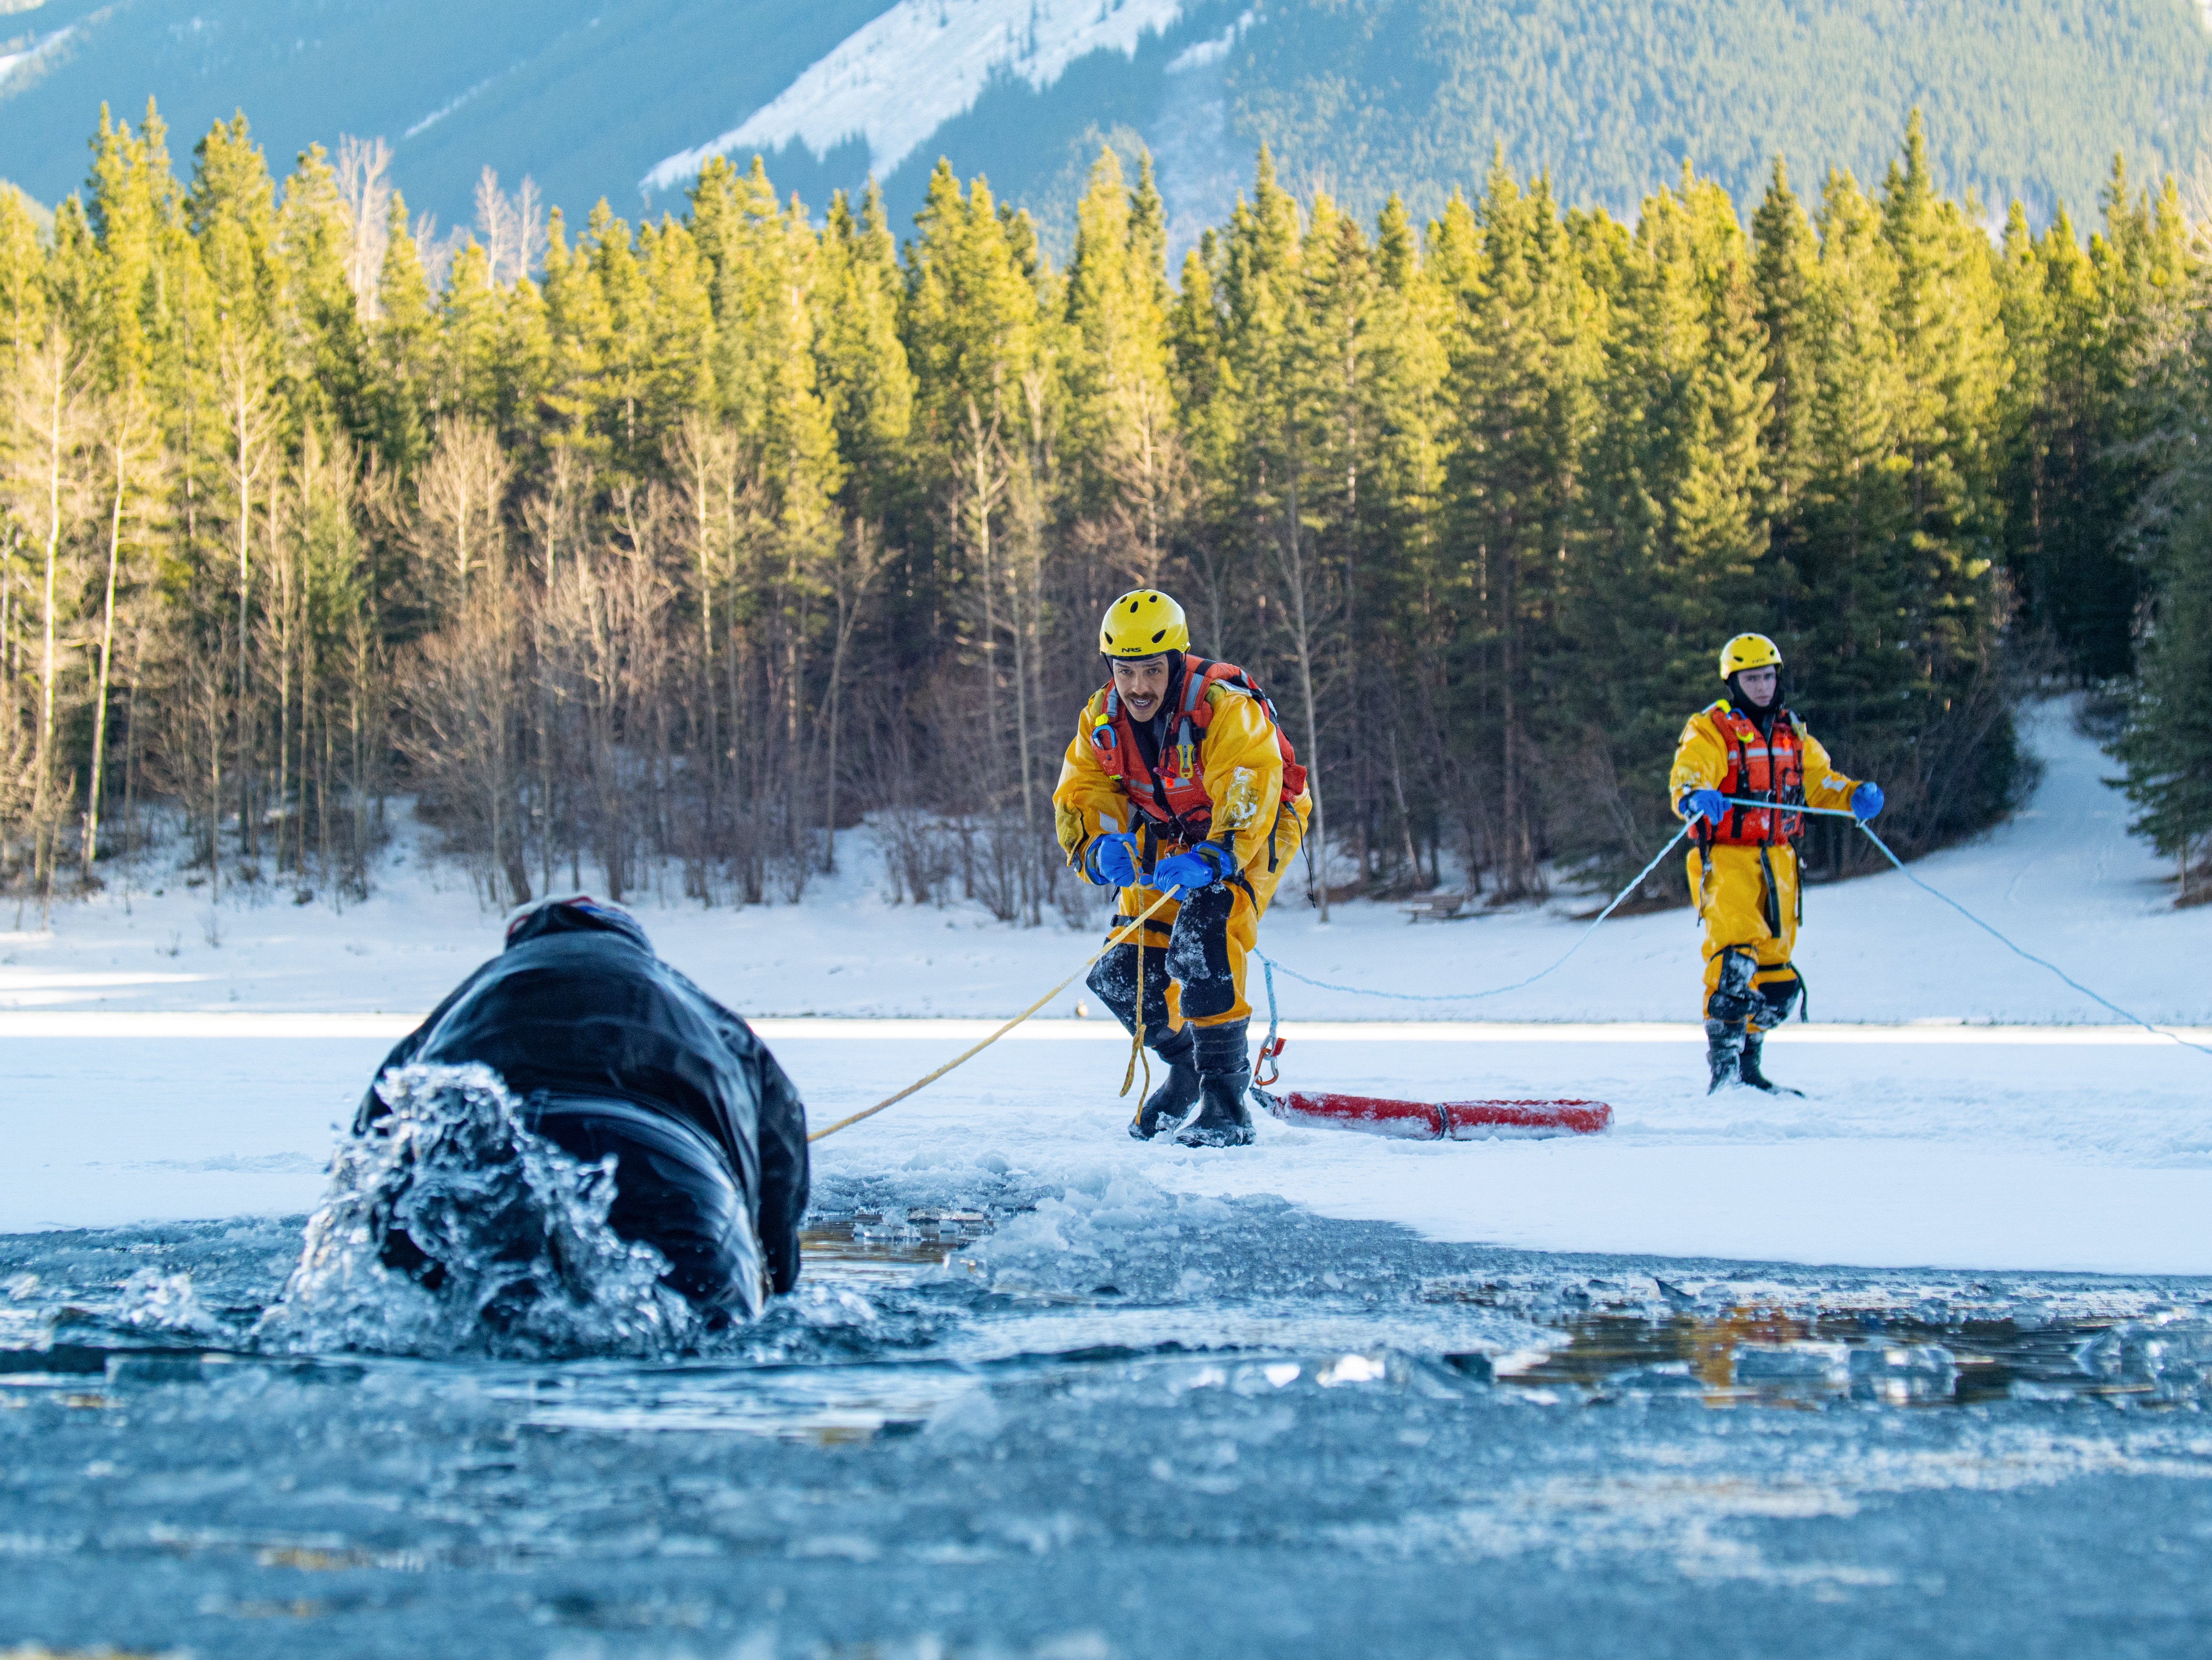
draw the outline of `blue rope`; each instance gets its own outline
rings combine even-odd
[[[2022,958],[2049,971],[2071,988],[2130,1023],[2211,1057],[2212,1049],[2160,1028],[2081,984],[2054,964],[2025,949],[1963,906],[1917,877],[1863,820],[1858,827],[1909,882],[1947,905]]]
[[[1425,1003],[1482,1000],[1528,987],[1556,971],[1581,949],[1593,933],[1690,832],[1686,823],[1633,880],[1620,892],[1559,959],[1526,979],[1488,991],[1458,994],[1407,994],[1316,980],[1284,966],[1255,950],[1266,969],[1272,1041],[1277,1024],[1273,974],[1279,967],[1285,975],[1314,988],[1395,1001]],[[1852,813],[1799,806],[1783,810],[1851,819],[1909,882],[1947,905],[2018,955],[2051,972],[2072,989],[2131,1024],[2210,1057],[2212,1049],[2159,1027],[2081,984],[2054,964],[2026,950],[1963,906],[1917,877],[1871,827]],[[1731,799],[1731,803],[1771,809],[1776,803]]]
[[[1563,955],[1545,968],[1522,980],[1488,991],[1456,994],[1405,994],[1319,981],[1285,967],[1256,950],[1252,953],[1267,966],[1271,1011],[1273,1005],[1273,971],[1279,967],[1285,976],[1317,989],[1413,1003],[1454,1003],[1485,999],[1526,988],[1555,972],[1578,952],[1601,924],[1612,914],[1691,831],[1687,822],[1621,891],[1616,894]]]

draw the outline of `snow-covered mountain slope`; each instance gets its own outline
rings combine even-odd
[[[935,152],[916,148],[966,120],[953,144],[964,172],[987,171],[1017,191],[1096,151],[1081,136],[1151,120],[1170,58],[1233,25],[1237,9],[1226,0],[834,0],[795,8],[776,0],[473,0],[463,8],[413,0],[330,6],[320,0],[38,0],[0,13],[0,170],[48,203],[82,184],[86,142],[103,104],[134,122],[153,97],[168,122],[179,167],[209,124],[243,108],[280,173],[309,142],[335,148],[340,134],[384,137],[394,147],[396,179],[413,209],[467,223],[478,171],[489,164],[511,185],[526,173],[575,218],[603,195],[623,215],[682,207],[678,191],[705,154],[766,149],[780,185],[820,206],[830,190],[891,174],[915,203]]]
[[[1154,154],[1180,244],[1225,215],[1263,140],[1300,192],[1325,188],[1364,215],[1396,188],[1418,214],[1436,211],[1454,185],[1478,188],[1497,143],[1517,169],[1551,168],[1562,196],[1625,211],[1690,161],[1741,193],[1758,191],[1778,154],[1802,181],[1839,164],[1878,179],[1911,106],[1923,107],[1942,182],[1997,205],[2017,193],[2039,218],[2060,198],[2087,209],[2117,149],[2138,179],[2189,169],[2212,139],[2212,45],[2192,0],[1817,0],[1794,9],[1737,0],[1686,9],[1662,0],[1593,8],[1552,0],[21,0],[0,13],[0,171],[49,204],[81,185],[100,105],[134,119],[152,96],[167,116],[179,165],[211,121],[244,109],[280,173],[308,143],[384,136],[410,207],[465,223],[480,168],[535,178],[545,197],[579,215],[602,195],[623,215],[676,208],[689,173],[708,154],[764,153],[777,185],[816,204],[878,173],[902,227],[939,155],[1035,212],[1063,252],[1085,173],[1101,144]]]
[[[1108,49],[1132,57],[1146,33],[1163,33],[1180,20],[1183,0],[1123,0],[1103,6],[1097,0],[901,0],[801,73],[783,92],[729,132],[659,162],[641,181],[647,190],[666,191],[694,175],[709,156],[775,152],[802,142],[818,161],[857,135],[866,142],[870,169],[888,176],[947,121],[970,110],[994,76],[1012,74],[1040,93],[1052,86],[1075,59]]]

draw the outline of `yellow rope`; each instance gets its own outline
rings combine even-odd
[[[1144,1057],[1145,1095],[1150,1094],[1149,1060],[1144,1054],[1144,1018],[1145,945],[1142,938],[1137,940],[1136,1018],[1132,1033],[1132,1049],[1118,1097],[1126,1097],[1134,1079],[1140,1057]]]
[[[811,1144],[884,1110],[929,1085],[981,1051],[1036,1014],[1112,948],[1135,936],[1144,923],[1182,891],[1179,887],[1170,887],[1150,906],[1121,930],[1109,936],[1108,942],[1067,977],[981,1041],[917,1081],[866,1109],[809,1134],[807,1141]],[[1141,1035],[1142,1011],[1139,1004],[1138,1027]]]

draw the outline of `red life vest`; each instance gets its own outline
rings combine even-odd
[[[1706,712],[1729,745],[1729,766],[1719,789],[1724,797],[1773,801],[1780,807],[1803,805],[1803,741],[1793,718],[1785,709],[1776,712],[1771,736],[1762,734],[1755,721],[1723,700],[1714,704]],[[1709,845],[1773,845],[1794,842],[1802,837],[1805,819],[1800,813],[1732,806],[1717,826],[1700,825],[1700,839]]]
[[[1200,745],[1213,712],[1206,694],[1214,684],[1224,685],[1257,700],[1274,728],[1284,766],[1280,796],[1285,803],[1297,799],[1306,790],[1307,769],[1298,763],[1272,701],[1241,667],[1185,653],[1180,700],[1171,742],[1164,746],[1158,772],[1146,764],[1129,718],[1111,682],[1105,687],[1103,712],[1095,718],[1091,738],[1094,758],[1165,839],[1193,844],[1207,839],[1212,803],[1205,784]]]

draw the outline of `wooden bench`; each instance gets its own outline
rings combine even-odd
[[[1469,901],[1469,896],[1462,893],[1441,892],[1423,896],[1399,907],[1411,923],[1427,921],[1443,922],[1465,918],[1462,914]]]

